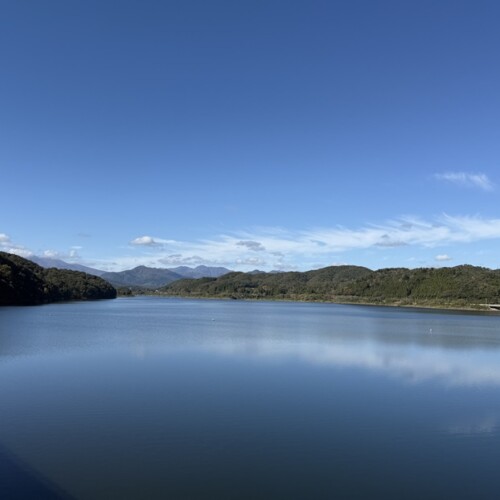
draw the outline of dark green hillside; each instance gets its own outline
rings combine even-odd
[[[355,266],[334,266],[323,269],[305,272],[291,272],[271,274],[264,273],[260,274],[233,272],[217,278],[207,278],[196,280],[179,280],[160,290],[161,292],[170,295],[188,295],[202,297],[208,296],[240,298],[271,298],[302,300],[332,300],[338,286],[352,282],[358,278],[374,272],[366,268]]]
[[[378,302],[401,300],[409,303],[427,301],[453,302],[466,304],[473,303],[496,303],[500,301],[500,271],[471,266],[456,266],[458,267],[436,269],[428,268],[414,269],[410,270],[402,268],[394,269],[383,269],[356,281],[349,290],[349,294],[355,297],[368,299]]]
[[[116,290],[108,283],[101,278],[78,271],[64,270],[53,268],[46,269],[28,260],[12,254],[0,252],[0,305],[31,305],[70,300],[88,300],[110,298],[116,298]]]
[[[11,254],[0,252],[0,305],[22,304],[21,305],[35,304],[44,302],[43,298],[51,292],[38,270],[39,266],[27,260]]]
[[[350,266],[335,266],[313,271],[270,274],[231,273],[221,277],[195,280],[179,280],[160,290],[162,294],[183,296],[204,297],[247,298],[254,299],[260,298],[381,304],[456,307],[478,307],[482,304],[500,304],[500,271],[466,265],[457,267],[435,269],[431,268],[411,269],[397,268],[372,271],[364,267]]]

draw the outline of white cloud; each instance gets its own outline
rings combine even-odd
[[[150,236],[141,236],[143,237],[138,237],[133,240],[130,242],[132,245],[143,246],[157,246],[162,244],[154,238]]]
[[[440,255],[436,255],[435,258],[436,261],[449,261],[453,259],[448,255],[446,254],[438,254]]]
[[[62,252],[57,250],[49,249],[43,251],[41,255],[44,257],[51,259],[56,259],[73,262],[82,260],[81,259],[78,251],[83,247],[79,246],[73,246],[67,251]]]
[[[51,258],[53,259],[57,259],[61,258],[61,253],[55,250],[45,250],[43,253],[43,257]]]
[[[4,233],[0,233],[0,250],[9,253],[15,254],[29,259],[37,255],[48,258],[57,259],[76,261],[81,260],[78,251],[83,248],[80,246],[72,246],[69,251],[62,252],[57,250],[49,249],[42,251],[34,252],[26,248],[22,245],[14,243],[8,235]]]
[[[491,191],[494,189],[494,185],[487,175],[483,173],[450,172],[438,173],[433,176],[438,180],[449,182],[466,187],[473,187],[481,189],[485,191]]]
[[[9,253],[18,255],[22,257],[28,258],[32,256],[34,252],[32,252],[21,245],[15,244],[8,235],[4,233],[0,233],[0,250]]]
[[[156,247],[160,247],[168,245],[175,245],[177,242],[173,240],[169,240],[150,236],[144,235],[146,236],[141,236],[134,239],[129,243],[134,246]]]

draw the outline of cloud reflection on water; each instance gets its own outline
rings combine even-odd
[[[402,379],[408,382],[417,383],[434,380],[444,385],[457,386],[500,386],[500,349],[454,349],[416,345],[400,345],[374,341],[360,342],[280,342],[261,339],[250,340],[234,339],[232,341],[214,345],[213,342],[203,347],[210,351],[231,355],[255,356],[269,359],[273,358],[281,361],[294,360],[337,369],[351,369],[370,370]]]

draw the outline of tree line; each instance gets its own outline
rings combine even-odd
[[[500,270],[495,270],[467,265],[448,268],[421,268],[417,269],[391,268],[374,271],[364,267],[354,266],[334,266],[307,272],[290,272],[270,274],[256,274],[236,272],[227,274],[218,278],[187,279],[174,282],[158,290],[162,295],[200,297],[213,297],[243,299],[271,299],[403,305],[478,307],[482,304],[500,303]]]

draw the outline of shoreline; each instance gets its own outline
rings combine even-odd
[[[142,293],[127,295],[119,295],[119,297],[144,296],[167,298],[174,298],[204,300],[252,301],[253,302],[280,302],[303,303],[331,304],[376,307],[399,308],[431,310],[438,310],[456,312],[481,313],[495,315],[500,314],[500,309],[493,308],[488,304],[455,305],[451,304],[424,304],[420,303],[404,304],[396,302],[388,303],[361,301],[337,300],[323,300],[321,299],[313,300],[294,298],[267,298],[222,296],[180,295],[156,293],[153,292],[149,293]]]

